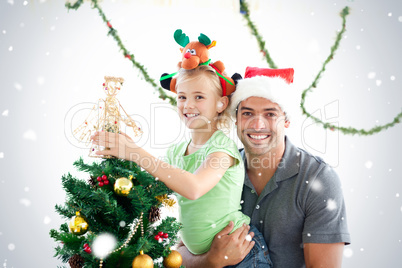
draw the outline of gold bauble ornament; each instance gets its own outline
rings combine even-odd
[[[140,255],[136,256],[133,261],[132,264],[132,268],[153,268],[154,266],[152,258],[148,255],[144,254],[143,251],[140,251]]]
[[[130,176],[130,179],[128,179],[124,177],[119,178],[115,181],[114,188],[115,193],[121,196],[128,196],[128,195],[133,187],[133,184],[131,180],[132,176]]]
[[[170,254],[163,260],[163,264],[165,268],[179,268],[182,264],[182,258],[181,254],[177,251],[176,250],[172,250]]]
[[[85,217],[82,216],[78,210],[76,213],[76,216],[72,217],[69,223],[69,228],[70,232],[76,235],[82,235],[86,233],[88,229],[89,226],[85,218]]]

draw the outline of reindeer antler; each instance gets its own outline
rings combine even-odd
[[[189,38],[186,34],[182,33],[182,31],[181,29],[177,29],[174,33],[174,38],[175,40],[180,46],[185,47],[189,42]]]
[[[205,35],[201,33],[199,37],[198,38],[199,42],[205,45],[206,46],[210,45],[211,43],[211,42],[210,38]]]

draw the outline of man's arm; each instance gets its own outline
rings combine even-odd
[[[244,225],[236,230],[232,234],[228,234],[232,231],[234,225],[232,221],[225,228],[216,235],[208,252],[200,255],[192,255],[182,243],[178,245],[178,250],[182,256],[183,260],[183,265],[187,268],[196,268],[203,267],[220,268],[225,266],[234,265],[242,261],[247,255],[256,242],[245,240],[250,228],[249,225]],[[253,237],[254,233],[250,231],[250,236]]]
[[[306,266],[306,268],[321,268],[319,267],[328,268],[340,268],[342,263],[342,256],[344,247],[344,243],[332,243],[328,244],[318,243],[304,243],[304,255]]]

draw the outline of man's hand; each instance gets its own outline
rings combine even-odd
[[[231,234],[229,234],[233,229],[234,225],[232,221],[225,228],[216,235],[211,246],[210,250],[206,253],[206,257],[212,268],[213,267],[222,267],[237,264],[243,260],[254,246],[255,242],[250,239],[245,239],[248,234],[250,235],[251,239],[254,235],[254,232],[249,233],[250,227],[249,225],[243,224],[243,226],[237,229]]]

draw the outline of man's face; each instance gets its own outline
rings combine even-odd
[[[289,126],[289,121],[285,120],[285,115],[277,103],[275,103],[267,99],[259,97],[250,97],[239,104],[236,118],[237,132],[239,138],[242,142],[247,152],[248,153],[255,156],[260,156],[269,153],[275,153],[278,147],[284,144],[284,129]]]

